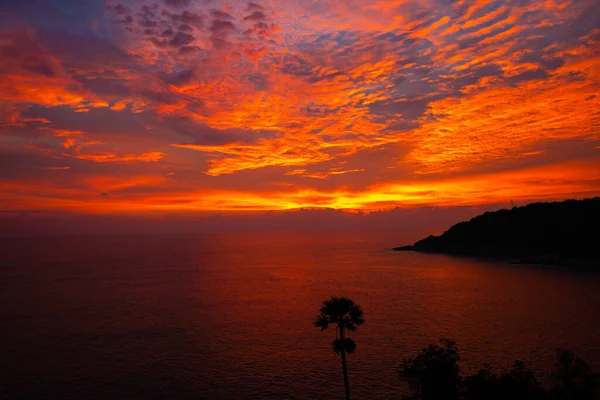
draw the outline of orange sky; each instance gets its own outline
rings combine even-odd
[[[553,1],[435,0],[287,1],[153,0],[97,0],[85,2],[60,1],[7,4],[0,11],[0,212],[74,212],[83,214],[216,211],[289,210],[304,207],[373,210],[405,206],[458,206],[600,195],[600,19],[600,3],[594,0]]]

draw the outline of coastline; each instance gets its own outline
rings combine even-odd
[[[559,256],[550,254],[531,256],[517,256],[508,254],[504,254],[500,252],[494,253],[481,253],[461,251],[445,251],[429,249],[419,249],[412,245],[407,245],[392,248],[391,251],[405,252],[409,251],[430,254],[440,254],[454,256],[493,260],[499,261],[503,261],[510,265],[532,265],[547,266],[569,268],[574,268],[584,270],[600,271],[600,260],[594,259],[587,259]]]

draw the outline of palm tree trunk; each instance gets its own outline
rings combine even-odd
[[[347,369],[346,360],[346,356],[345,351],[346,350],[342,349],[341,354],[342,360],[343,372],[345,388],[345,394],[346,400],[350,400],[349,382]],[[343,343],[344,337],[344,327],[340,325],[340,339]]]

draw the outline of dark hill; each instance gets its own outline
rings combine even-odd
[[[456,224],[440,236],[430,236],[417,242],[412,246],[399,247],[393,250],[412,250],[422,252],[453,254],[507,259],[514,262],[529,263],[600,266],[600,197],[597,198],[548,203],[534,203],[526,206],[500,210],[495,212],[487,212],[468,221]]]

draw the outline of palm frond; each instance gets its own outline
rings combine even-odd
[[[347,332],[352,332],[356,330],[358,326],[365,323],[363,309],[359,305],[354,303],[351,299],[344,297],[339,297],[333,296],[323,302],[320,310],[320,314],[316,317],[315,326],[319,327],[323,330],[328,328],[329,324],[334,324],[336,327],[336,339],[332,343],[332,348],[335,353],[345,352],[349,354],[354,352],[356,348],[356,343],[351,339],[346,337],[342,340],[338,338],[343,335]]]
[[[356,348],[356,344],[353,340],[349,338],[342,339],[344,340],[337,339],[332,342],[332,347],[333,351],[337,354],[339,354],[343,351],[344,351],[348,354],[350,354],[354,352]]]
[[[356,349],[356,344],[352,339],[348,338],[346,339],[344,339],[345,344],[344,345],[346,353],[350,354],[354,352]]]
[[[328,328],[329,322],[329,321],[326,315],[321,314],[316,317],[314,325],[321,328],[321,330],[324,330]]]
[[[364,324],[365,320],[364,319],[364,312],[361,306],[357,305],[353,305],[349,312],[350,316],[350,320],[356,325],[360,325]]]
[[[326,316],[330,323],[334,323],[346,326],[353,325],[360,325],[364,323],[363,312],[362,308],[351,300],[345,297],[339,297],[333,296],[323,302],[320,311],[320,315]]]

